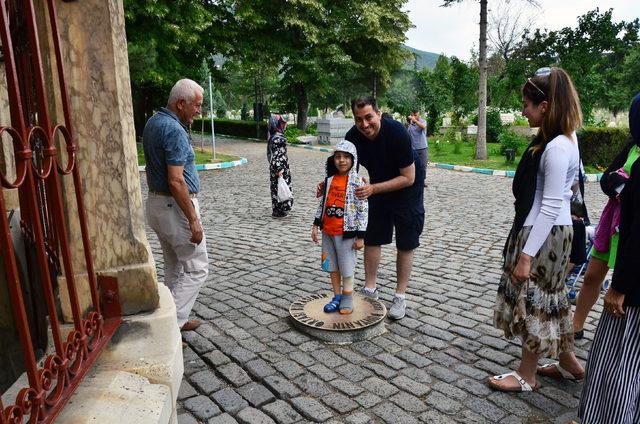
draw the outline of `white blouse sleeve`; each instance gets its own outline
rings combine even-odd
[[[555,146],[550,146],[544,153],[541,163],[544,173],[544,184],[540,211],[535,220],[531,231],[522,252],[533,257],[536,255],[548,236],[559,214],[562,207],[564,195],[564,186],[569,165],[569,159],[566,152],[562,149]]]

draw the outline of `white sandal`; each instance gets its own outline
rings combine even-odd
[[[538,367],[537,372],[538,374],[549,377],[559,379],[564,379],[572,381],[579,381],[583,380],[585,375],[584,371],[578,374],[574,374],[562,367],[559,362],[555,362],[547,364]]]
[[[501,375],[497,375],[489,378],[487,384],[491,387],[497,390],[505,392],[528,392],[536,390],[540,386],[536,383],[535,387],[532,387],[515,371],[512,372],[506,373]],[[500,381],[512,376],[516,379],[520,386],[520,387],[509,388],[497,385],[492,381],[495,380]]]

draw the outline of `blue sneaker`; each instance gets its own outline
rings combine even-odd
[[[337,294],[339,295],[334,295],[333,299],[328,303],[324,306],[324,312],[328,313],[332,313],[338,311],[340,303],[342,296],[341,294]]]

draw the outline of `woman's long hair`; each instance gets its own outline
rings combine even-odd
[[[533,154],[544,149],[547,143],[557,136],[562,134],[568,137],[582,125],[582,114],[580,102],[577,92],[569,75],[563,69],[553,67],[547,75],[532,77],[524,84],[521,91],[523,96],[537,106],[544,101],[548,103],[538,135],[541,141],[532,147]]]

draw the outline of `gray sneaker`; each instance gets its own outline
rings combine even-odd
[[[392,319],[397,320],[401,319],[405,316],[406,308],[406,300],[398,297],[394,296],[392,305],[388,312],[388,317]]]
[[[366,290],[365,291],[365,287],[361,287],[358,291],[359,294],[365,297],[371,298],[375,300],[378,300],[379,296],[378,295],[378,291],[377,287],[373,293],[372,293]]]

